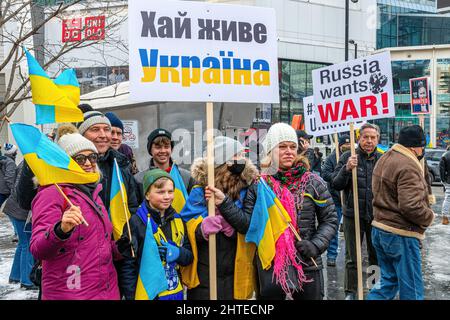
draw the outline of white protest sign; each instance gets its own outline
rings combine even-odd
[[[129,0],[129,27],[130,99],[138,101],[177,101],[279,103],[277,40],[275,10],[271,8],[260,8],[252,6],[241,6],[184,1],[148,0]]]
[[[317,121],[318,125],[340,124],[384,118],[395,117],[394,97],[390,53],[386,52],[318,69],[312,71],[313,82],[314,100],[317,106]]]
[[[304,98],[303,97],[304,115],[305,131],[309,134],[315,137],[330,135],[335,134],[333,133],[349,132],[350,128],[349,124],[339,124],[321,125],[317,123],[317,109],[314,103],[314,96],[309,96]],[[355,129],[359,129],[366,121],[360,121],[355,123]]]
[[[124,128],[123,133],[123,143],[127,144],[129,146],[134,149],[138,149],[139,147],[139,140],[138,121],[136,120],[122,120]]]

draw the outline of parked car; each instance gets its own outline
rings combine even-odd
[[[439,168],[439,163],[443,154],[447,151],[443,149],[426,149],[425,159],[426,159],[428,167],[430,171],[430,177],[432,182],[439,182],[441,181]]]

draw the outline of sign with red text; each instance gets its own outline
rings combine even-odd
[[[418,78],[410,79],[410,84],[411,106],[411,114],[415,115],[426,114],[430,114],[430,109],[431,101],[430,96],[431,96],[429,88],[429,82],[427,77]]]
[[[313,82],[314,100],[317,112],[317,125],[322,126],[341,124],[393,117],[395,116],[393,85],[390,52],[382,53],[318,69],[312,71]]]
[[[136,120],[122,120],[124,128],[123,133],[123,143],[127,144],[129,146],[134,149],[138,149],[139,147],[139,140],[138,121]]]
[[[82,18],[76,18],[64,19],[62,22],[62,42],[77,42],[83,40],[81,39],[92,41],[99,40],[103,40],[105,37],[105,16],[91,16],[84,18],[84,24]]]
[[[336,124],[322,125],[318,125],[317,120],[317,109],[314,103],[314,96],[303,97],[305,131],[310,135],[316,137],[334,134],[335,133],[349,132],[350,128],[349,124]],[[359,129],[366,121],[360,121],[355,123],[355,129]]]

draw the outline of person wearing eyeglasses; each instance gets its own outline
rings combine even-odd
[[[112,261],[122,258],[112,237],[113,227],[100,195],[103,186],[98,182],[89,184],[59,184],[60,187],[74,205],[70,206],[54,185],[44,186],[39,187],[38,192],[32,204],[33,220],[30,249],[34,257],[42,262],[42,280],[41,284],[42,300],[120,300],[117,272]],[[98,151],[94,143],[77,133],[69,133],[62,136],[57,143],[87,173],[99,172],[98,164],[99,156]],[[83,219],[88,223],[82,224]]]

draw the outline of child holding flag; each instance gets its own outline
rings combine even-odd
[[[120,242],[131,243],[136,255],[132,258],[131,246],[124,253],[125,259],[121,274],[121,283],[123,292],[127,300],[140,299],[152,299],[156,297],[161,300],[183,300],[183,288],[181,280],[180,266],[186,266],[192,263],[193,257],[190,243],[187,236],[185,226],[181,218],[171,206],[174,199],[174,182],[170,174],[160,169],[154,169],[147,172],[143,179],[143,188],[145,192],[145,199],[135,214],[130,218],[130,225],[132,237],[131,242],[128,237],[126,225]],[[155,288],[155,283],[161,283],[161,279],[156,279],[156,282],[146,281],[151,275],[145,275],[147,268],[156,268],[153,275],[163,270],[163,290]],[[152,242],[159,247],[153,256],[148,254],[152,248],[147,246],[148,237],[153,237]]]

